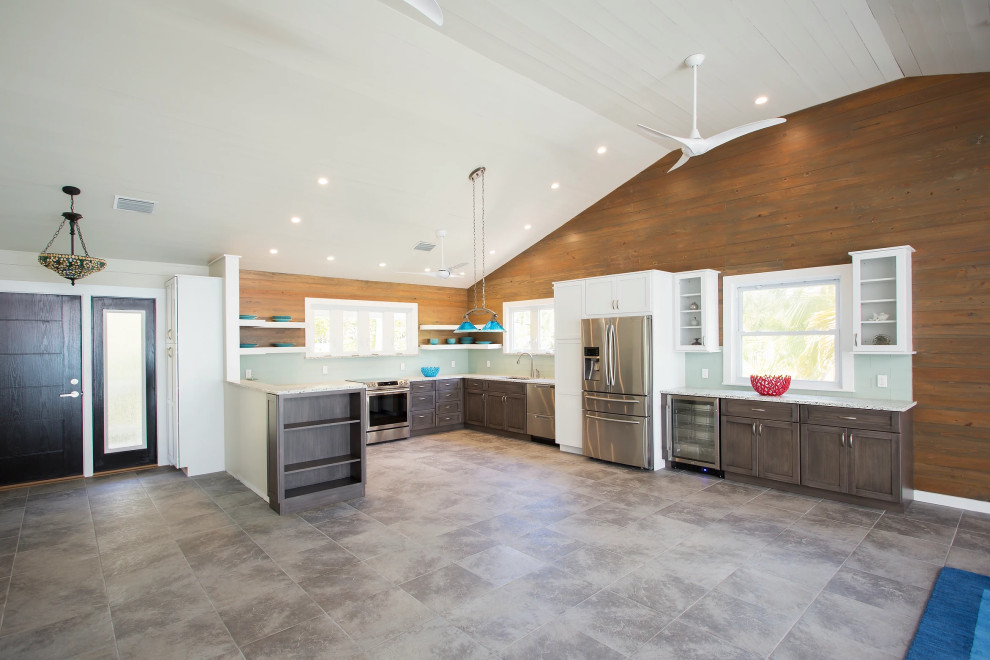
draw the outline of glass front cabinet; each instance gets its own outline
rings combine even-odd
[[[706,351],[711,352],[719,350],[718,319],[718,271],[706,269],[674,274],[673,318],[675,351]]]
[[[720,470],[719,415],[719,402],[716,398],[673,395],[667,395],[668,456],[670,461],[677,463],[683,463]]]
[[[911,263],[913,248],[909,246],[851,252],[853,269],[853,311],[854,353],[895,353],[908,354],[912,352],[912,294]]]

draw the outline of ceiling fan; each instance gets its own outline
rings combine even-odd
[[[653,137],[661,137],[673,140],[680,144],[682,154],[680,158],[667,172],[675,170],[685,163],[689,158],[701,155],[725,143],[749,133],[785,122],[785,118],[775,118],[757,121],[726,130],[709,138],[702,138],[697,127],[697,85],[698,69],[705,59],[704,54],[694,54],[685,59],[685,64],[693,69],[694,79],[693,114],[692,130],[689,138],[679,137],[661,132],[641,124],[637,124],[644,132]]]
[[[440,268],[434,271],[428,269],[424,272],[404,272],[401,274],[411,274],[429,276],[441,279],[445,279],[463,277],[463,274],[455,274],[452,272],[466,265],[469,262],[462,262],[449,267],[446,266],[444,248],[444,240],[447,234],[446,230],[440,229],[436,231],[436,235],[439,239],[441,252],[441,261]]]
[[[403,0],[408,4],[420,12],[438,26],[442,26],[443,22],[443,14],[441,8],[435,0]]]

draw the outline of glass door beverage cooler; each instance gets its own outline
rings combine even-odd
[[[719,447],[719,407],[717,398],[675,395],[668,395],[667,400],[668,454],[670,462],[692,465],[717,471],[721,471]]]

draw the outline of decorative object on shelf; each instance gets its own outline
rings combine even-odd
[[[460,343],[463,344],[470,344],[474,343],[474,339],[475,338],[466,336],[460,338]]]
[[[239,317],[240,320],[254,320],[258,318],[256,315],[246,314],[240,314]]]
[[[256,343],[240,343],[240,348],[254,348],[258,346],[258,344]]]
[[[751,375],[750,378],[751,385],[756,392],[764,396],[778,396],[782,395],[788,390],[791,383],[791,376],[787,375]]]
[[[294,343],[284,342],[273,342],[272,345],[274,347],[286,348],[287,347],[294,347],[295,345]]]
[[[480,340],[474,343],[481,345],[487,345],[492,343],[492,341],[490,340]]]
[[[872,344],[875,345],[890,345],[891,341],[890,337],[884,334],[878,334],[873,337]]]
[[[63,220],[50,241],[38,257],[38,263],[69,280],[74,287],[75,280],[103,270],[107,264],[106,260],[90,256],[81,231],[78,222],[83,216],[74,211],[74,197],[81,192],[79,188],[72,186],[64,186],[61,191],[70,196],[70,211],[62,213]],[[54,253],[48,251],[67,221],[69,223],[70,241],[70,254]],[[77,232],[84,254],[80,255],[75,254],[75,237]]]
[[[702,346],[701,337],[697,337],[692,341],[691,345],[694,346]]]
[[[447,344],[455,344],[457,343],[457,339],[455,338],[447,338],[446,341]]]
[[[439,372],[440,368],[439,366],[431,366],[429,367],[421,367],[420,370],[423,376],[432,378],[437,376]]]
[[[438,345],[439,343],[439,339],[434,337],[433,338],[429,338],[429,344],[434,345]]]
[[[689,306],[689,310],[694,311],[700,310],[699,309],[699,304],[696,302],[692,302]]]
[[[486,168],[482,166],[473,170],[469,175],[472,186],[473,251],[474,273],[474,307],[463,315],[463,321],[454,332],[458,333],[482,331],[483,332],[505,332],[504,328],[498,321],[498,314],[487,307],[485,293],[485,259],[486,249],[485,240],[486,236],[485,225],[485,176]],[[478,307],[477,297],[477,236],[476,184],[480,178],[481,184],[481,278],[482,300],[481,307]],[[490,318],[480,329],[470,321],[469,315],[476,312],[482,312],[490,314]]]
[[[868,321],[877,322],[882,322],[888,320],[890,314],[880,312],[882,313],[874,313]]]
[[[700,326],[700,322],[698,318],[695,316],[690,319],[689,325],[692,326]]]
[[[276,316],[274,315],[271,317],[273,322],[289,322],[293,319],[291,316],[281,315]]]

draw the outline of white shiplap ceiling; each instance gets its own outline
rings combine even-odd
[[[67,205],[60,186],[73,183],[84,190],[77,204],[91,251],[103,257],[200,264],[221,253],[241,254],[244,268],[427,284],[440,281],[399,272],[438,266],[439,254],[412,251],[412,245],[446,227],[448,263],[471,260],[471,188],[466,176],[476,165],[487,165],[488,270],[508,260],[662,156],[671,148],[637,133],[636,122],[684,135],[690,127],[691,77],[682,60],[693,52],[707,53],[700,75],[699,124],[703,134],[802,109],[908,75],[990,70],[990,13],[987,2],[870,0],[712,1],[674,0],[441,0],[446,22],[438,28],[399,0],[60,0],[6,0],[0,4],[0,249],[40,251]],[[159,202],[153,216],[111,210],[115,193]],[[471,265],[466,278],[445,283],[456,287],[470,285]],[[752,103],[762,93],[771,98],[762,108]]]

